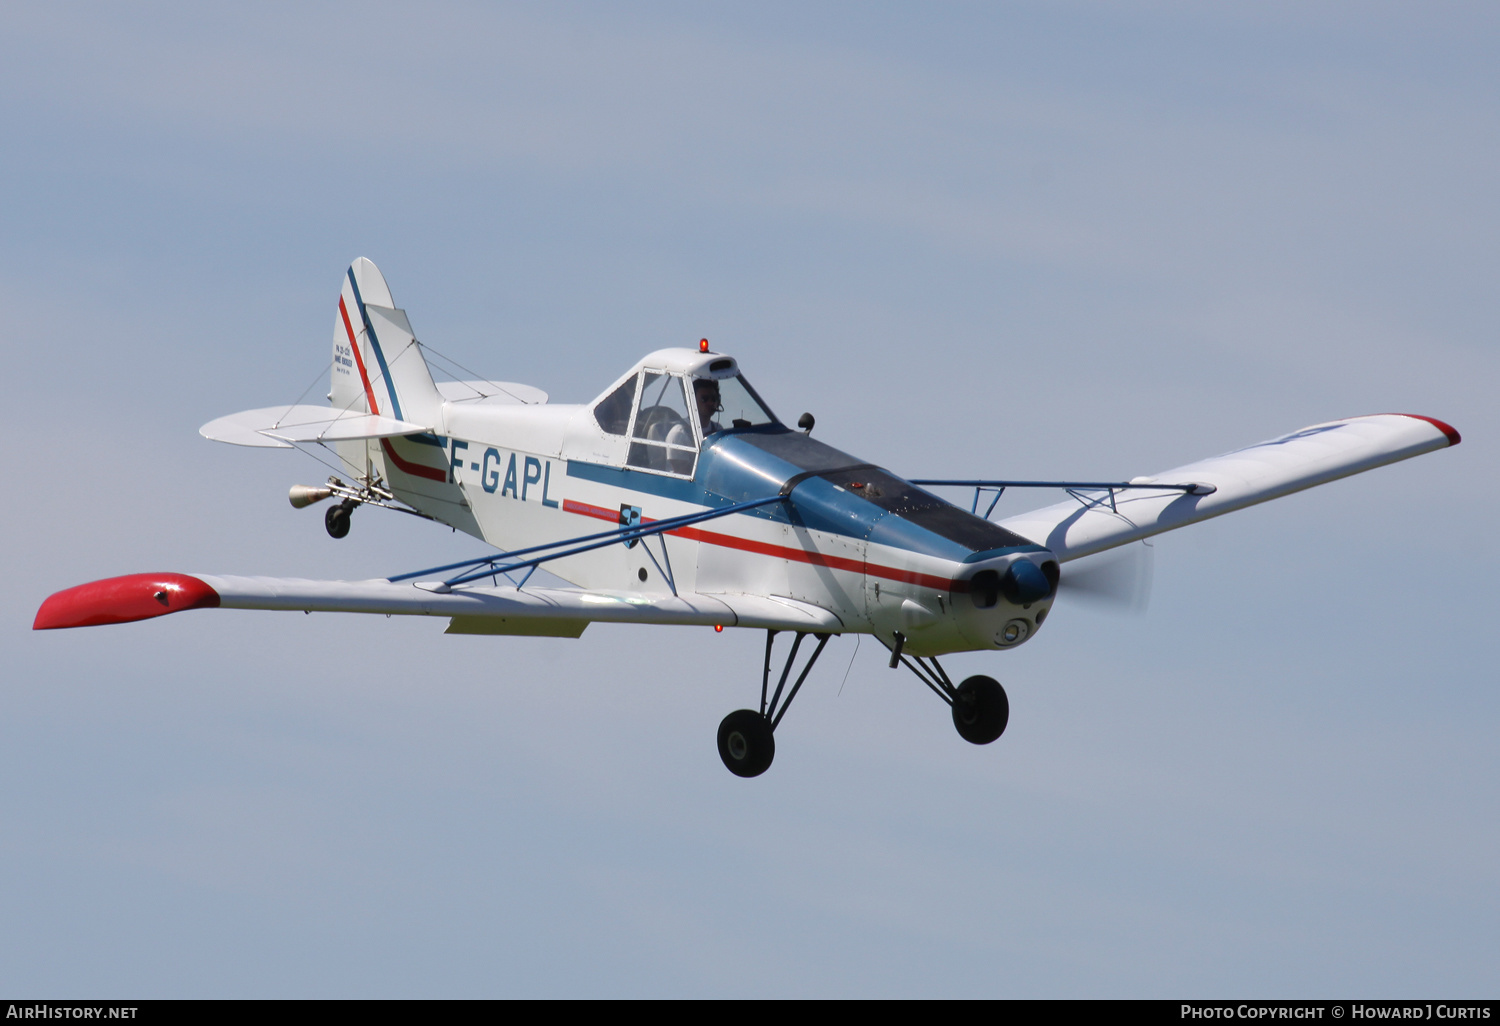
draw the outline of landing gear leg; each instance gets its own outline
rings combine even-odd
[[[339,504],[328,509],[325,514],[325,527],[329,535],[336,539],[341,539],[348,535],[351,525],[351,513],[359,504],[353,500],[347,498]]]
[[[783,703],[781,697],[805,633],[797,632],[773,695],[767,700],[773,643],[778,631],[768,629],[763,677],[760,711],[742,709],[731,713],[721,722],[718,733],[718,750],[724,765],[737,776],[752,777],[760,775],[770,766],[775,754],[774,731],[823,650],[831,635],[817,633],[818,645],[804,666]]]
[[[891,666],[896,667],[898,661],[909,669],[927,686],[952,707],[952,717],[955,728],[961,737],[973,744],[980,745],[992,743],[1002,735],[1008,723],[1009,713],[1008,697],[999,682],[988,676],[978,675],[968,678],[955,687],[936,657],[909,657],[902,654],[903,637],[897,634],[894,645]]]

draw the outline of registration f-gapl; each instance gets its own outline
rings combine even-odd
[[[718,729],[718,750],[731,772],[749,778],[767,770],[775,753],[774,732],[831,637],[870,634],[946,704],[961,738],[978,745],[995,741],[1006,728],[1010,704],[999,682],[982,674],[954,684],[939,659],[953,652],[1014,650],[1042,630],[1072,561],[1303,489],[1458,443],[1460,434],[1440,420],[1411,414],[1382,414],[1330,421],[1182,467],[1122,481],[909,480],[812,437],[811,416],[789,428],[754,390],[733,356],[700,347],[663,349],[645,356],[586,405],[554,405],[535,387],[484,380],[435,381],[423,348],[374,264],[361,257],[347,270],[337,304],[328,405],[281,406],[235,414],[202,427],[204,437],[232,444],[276,448],[323,447],[341,470],[323,485],[291,488],[294,507],[327,501],[326,529],[336,539],[349,533],[352,514],[366,506],[402,509],[470,534],[499,551],[462,562],[362,582],[174,573],[135,574],[76,586],[46,598],[34,620],[37,630],[115,624],[201,608],[400,614],[447,617],[447,633],[578,637],[593,622],[750,628],[767,632],[762,674],[744,680],[748,699],[759,684],[759,705],[729,713]],[[996,522],[990,518],[1000,493],[1015,488],[1061,488],[1063,501]],[[968,510],[925,489],[972,488]],[[573,587],[539,587],[529,578],[542,565]]]

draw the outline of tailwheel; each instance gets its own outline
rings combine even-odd
[[[1006,693],[1000,683],[988,676],[978,675],[965,679],[955,690],[952,703],[953,724],[962,738],[976,745],[988,744],[999,738],[1007,726],[1009,714],[1009,705]]]
[[[731,713],[721,722],[718,732],[718,750],[724,764],[735,775],[748,778],[760,775],[772,764],[775,752],[775,742],[771,724],[766,717],[752,710],[742,709]]]
[[[351,500],[346,499],[339,504],[328,509],[325,514],[325,527],[329,535],[336,539],[341,539],[348,535],[351,525],[351,514],[357,504]]]

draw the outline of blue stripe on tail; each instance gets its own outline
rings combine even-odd
[[[387,363],[372,324],[369,318],[351,266],[348,270],[347,275],[352,286],[363,325],[369,338],[387,388],[391,403],[392,415],[397,420],[404,419]]]

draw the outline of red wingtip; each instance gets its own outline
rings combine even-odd
[[[55,593],[44,601],[34,620],[33,630],[80,627],[136,621],[194,608],[210,608],[220,606],[220,596],[206,583],[194,577],[176,573],[127,575],[88,583]]]
[[[1459,444],[1462,439],[1458,431],[1450,425],[1440,420],[1422,415],[1407,414],[1400,415],[1428,422],[1437,428],[1448,438],[1450,447]]]

